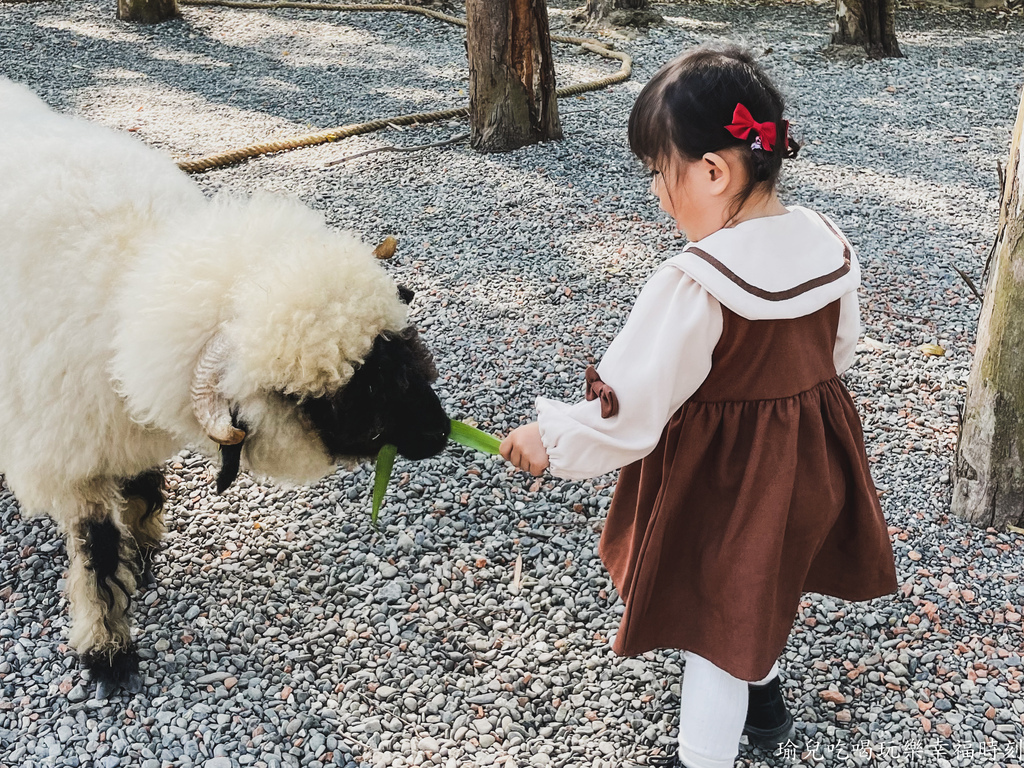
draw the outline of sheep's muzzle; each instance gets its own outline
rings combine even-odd
[[[372,348],[343,389],[331,396],[301,399],[299,406],[322,440],[325,448],[334,460],[374,457],[384,444],[394,444],[401,455],[411,459],[422,459],[439,453],[446,447],[451,422],[431,384],[439,377],[431,355],[412,325],[400,332],[382,332],[375,340]]]

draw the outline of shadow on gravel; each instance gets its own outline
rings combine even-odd
[[[153,27],[126,25],[113,17],[96,19],[95,9],[58,7],[18,29],[20,41],[13,46],[23,56],[12,76],[28,83],[47,82],[49,99],[57,109],[75,109],[82,88],[102,88],[117,80],[143,80],[178,92],[185,91],[210,104],[263,113],[276,119],[322,127],[367,120],[378,116],[437,109],[439,104],[463,102],[458,90],[465,87],[464,76],[445,73],[446,61],[430,62],[425,54],[408,54],[420,29],[396,23],[396,38],[408,31],[407,49],[357,25],[361,14],[346,14],[325,23],[326,14],[315,18],[304,15],[319,36],[302,37],[278,30],[273,13],[252,11],[254,32],[246,45],[230,44],[218,39],[217,10],[185,8],[185,18]],[[435,21],[430,35],[461,35],[460,30]],[[343,46],[328,39],[330,31],[357,38],[357,45]],[[361,52],[371,51],[373,64],[361,64]],[[450,83],[447,94],[437,88]],[[382,59],[392,66],[380,67]],[[103,61],[109,68],[95,66]]]

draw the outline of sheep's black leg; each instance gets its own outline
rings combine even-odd
[[[79,651],[82,663],[89,669],[97,683],[97,698],[105,698],[117,688],[138,689],[139,658],[130,635],[130,610],[137,577],[136,564],[137,548],[131,536],[113,514],[91,514],[76,522],[72,528],[68,546],[70,560],[68,591],[73,617],[71,636],[72,645]],[[103,510],[92,508],[91,512],[95,513]]]
[[[121,486],[121,491],[125,501],[123,519],[138,546],[138,569],[141,575],[139,586],[148,587],[155,583],[152,568],[153,557],[165,532],[163,516],[163,509],[165,501],[165,482],[162,473],[156,468],[124,481]]]

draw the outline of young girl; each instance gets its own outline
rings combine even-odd
[[[778,664],[805,590],[860,602],[892,593],[897,589],[893,550],[869,470],[858,413],[839,376],[852,363],[860,326],[858,302],[859,266],[850,243],[827,216],[799,206],[784,207],[775,191],[783,157],[795,157],[798,146],[788,135],[781,95],[743,49],[702,47],[685,53],[662,68],[643,89],[629,117],[629,146],[653,173],[652,190],[690,242],[683,251],[664,262],[644,286],[626,323],[596,368],[586,370],[586,399],[572,405],[537,397],[538,421],[514,430],[502,443],[502,456],[531,473],[583,480],[622,467],[600,543],[600,554],[626,607],[612,650],[631,656],[662,647],[685,651],[677,754],[653,757],[648,764],[709,768],[732,768],[744,732],[752,742],[773,747],[793,734],[793,722],[781,696]]]

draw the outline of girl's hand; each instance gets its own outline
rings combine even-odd
[[[514,429],[500,444],[500,454],[518,468],[529,472],[535,476],[540,476],[549,464],[549,458],[540,437],[539,427],[537,421]]]

